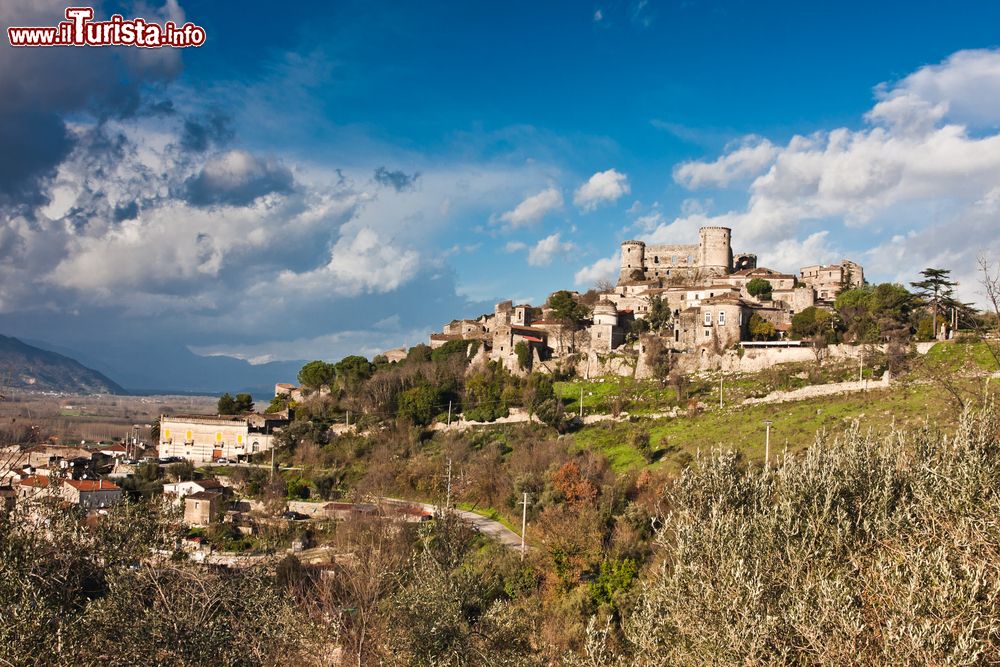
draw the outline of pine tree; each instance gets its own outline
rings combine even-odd
[[[950,280],[951,271],[946,269],[927,268],[919,273],[925,279],[911,283],[924,303],[930,305],[932,309],[933,336],[937,337],[937,317],[942,304],[955,304],[954,292],[957,282]]]

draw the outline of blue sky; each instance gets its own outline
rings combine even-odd
[[[585,289],[614,273],[616,245],[627,237],[688,243],[702,224],[731,225],[736,250],[756,251],[765,265],[791,271],[806,263],[851,257],[864,263],[869,279],[907,281],[926,265],[953,268],[966,298],[975,299],[976,255],[997,258],[1000,98],[999,5],[991,2],[942,3],[650,2],[602,3],[293,3],[280,12],[262,3],[170,2],[164,5],[100,4],[95,13],[191,20],[207,29],[207,43],[199,49],[140,53],[133,49],[0,49],[0,174],[0,331],[84,351],[111,370],[141,347],[268,361],[340,356],[414,343],[448,319],[486,312],[498,298],[540,301],[555,288]],[[16,0],[0,9],[3,25],[55,24],[64,5]]]

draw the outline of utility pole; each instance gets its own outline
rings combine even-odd
[[[526,549],[525,537],[526,533],[526,511],[528,504],[528,493],[524,492],[521,504],[523,505],[522,514],[522,522],[521,545],[520,549],[521,553],[521,559],[523,562]]]
[[[769,448],[770,432],[771,426],[773,422],[770,420],[763,420],[766,428],[765,445],[765,461],[764,466],[766,472],[769,468]]]
[[[275,467],[275,453],[274,455],[275,448],[272,442],[271,451],[271,463],[270,480],[273,482]]]
[[[582,386],[580,392],[579,412],[579,416],[582,421],[583,415],[583,408],[584,390]]]
[[[348,409],[346,412],[346,425],[348,429],[350,425],[350,413]]]
[[[452,466],[452,461],[450,456],[448,460],[447,479],[446,504],[446,509],[451,509],[451,488]]]
[[[719,406],[721,410],[723,407],[723,375],[720,370],[719,389]]]
[[[449,427],[451,422],[452,408],[452,400],[449,400],[448,411],[447,424]]]
[[[859,382],[863,381],[864,357],[864,351],[862,350],[859,356]]]

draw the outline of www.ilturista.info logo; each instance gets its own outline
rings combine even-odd
[[[178,27],[172,20],[161,25],[138,18],[127,20],[115,13],[108,21],[92,21],[95,11],[89,7],[68,7],[65,11],[66,21],[61,21],[56,27],[9,27],[7,31],[10,45],[16,47],[87,46],[133,46],[145,48],[172,47],[176,48],[199,47],[206,41],[205,29],[190,22]]]

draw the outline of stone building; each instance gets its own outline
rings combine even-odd
[[[647,244],[642,241],[631,240],[621,243],[621,265],[618,284],[636,280],[662,279],[670,281],[675,280],[706,279],[713,276],[724,276],[734,271],[756,267],[756,255],[745,253],[734,255],[731,246],[731,229],[723,227],[704,227],[699,230],[699,242],[695,244]]]
[[[196,463],[212,462],[222,458],[237,460],[272,448],[275,433],[290,422],[290,414],[288,410],[276,413],[233,415],[161,415],[159,457],[179,456]]]
[[[813,288],[819,301],[830,302],[834,301],[838,293],[844,289],[860,287],[864,285],[864,275],[862,266],[848,259],[844,259],[840,263],[826,266],[820,265],[807,266],[801,269],[799,278],[801,282]]]
[[[221,515],[223,507],[223,494],[213,491],[199,491],[188,495],[184,499],[184,522],[190,526],[209,526]]]
[[[19,500],[30,502],[49,497],[58,498],[87,510],[107,508],[116,505],[122,498],[122,489],[113,483],[103,480],[91,480],[57,479],[46,476],[33,475],[19,480],[17,496]]]
[[[617,307],[614,302],[603,298],[595,304],[592,315],[592,323],[589,328],[590,338],[590,349],[600,352],[609,352],[624,342],[624,334],[619,324],[619,316]]]
[[[829,307],[841,287],[863,285],[863,268],[848,259],[836,265],[803,267],[798,276],[757,265],[757,254],[732,252],[730,228],[703,227],[697,244],[648,244],[642,241],[625,241],[621,246],[621,263],[617,285],[599,294],[588,318],[571,324],[555,320],[545,308],[505,301],[496,304],[494,313],[475,320],[455,320],[430,337],[432,347],[453,339],[477,337],[484,342],[483,357],[503,363],[511,372],[521,372],[515,349],[520,341],[530,345],[535,369],[547,373],[567,362],[587,377],[597,373],[649,373],[645,364],[634,360],[642,354],[643,343],[630,333],[636,320],[647,319],[657,299],[665,306],[668,323],[656,333],[678,362],[689,367],[709,368],[713,358],[749,339],[749,320],[755,313],[772,324],[780,336],[790,329],[791,318],[809,306]],[[770,294],[750,295],[746,286],[755,279],[767,280],[771,287]]]
[[[96,509],[114,506],[121,501],[123,490],[115,484],[105,480],[73,479],[65,479],[61,488],[63,497],[68,501],[85,509]]]

